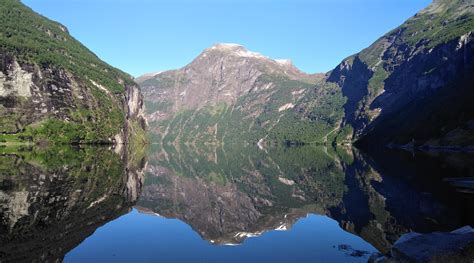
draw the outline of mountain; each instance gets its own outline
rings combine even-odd
[[[68,145],[55,145],[51,147],[0,147],[0,228],[0,262],[62,262],[66,254],[81,243],[103,225],[129,212],[137,200],[143,181],[143,166],[135,166],[125,159],[105,147],[72,147]]]
[[[205,50],[189,64],[180,69],[145,75],[137,79],[143,91],[151,130],[161,140],[168,142],[186,142],[190,143],[230,141],[251,141],[256,142],[263,138],[270,140],[290,140],[299,141],[320,140],[328,133],[337,126],[337,120],[343,117],[337,111],[342,105],[342,96],[336,93],[336,85],[328,85],[322,82],[324,75],[318,74],[307,74],[298,70],[289,60],[273,60],[258,53],[252,52],[237,44],[217,44]],[[319,104],[316,113],[295,106],[305,104]],[[317,98],[309,101],[304,98]]]
[[[243,243],[248,237],[257,236],[272,230],[289,230],[299,219],[311,214],[327,215],[337,221],[342,228],[363,238],[383,253],[389,252],[391,245],[403,234],[409,232],[426,232],[451,230],[465,225],[474,218],[474,213],[466,213],[472,205],[472,197],[457,191],[443,180],[447,175],[454,177],[466,175],[466,171],[474,172],[474,162],[469,154],[457,153],[429,155],[423,152],[415,156],[405,151],[384,150],[374,155],[374,160],[354,148],[346,147],[304,146],[300,147],[270,147],[265,151],[256,149],[255,145],[210,145],[195,147],[191,145],[166,145],[162,148],[157,143],[150,147],[142,190],[137,205],[138,211],[170,218],[177,218],[188,224],[204,239],[216,245]],[[419,170],[426,171],[420,176]]]
[[[17,0],[3,0],[0,4],[0,20],[3,24],[0,28],[0,116],[0,141],[23,141],[65,143],[81,143],[126,142],[132,134],[135,140],[143,140],[145,125],[142,96],[138,87],[129,75],[108,65],[71,36],[64,26],[37,14]]]
[[[219,44],[207,49],[191,63],[182,69],[149,74],[138,79],[145,94],[148,116],[158,140],[169,142],[184,141],[194,143],[198,141],[224,141],[228,140],[256,142],[271,141],[283,142],[320,143],[331,142],[339,144],[357,142],[361,145],[389,145],[407,147],[419,146],[438,147],[474,147],[474,86],[474,49],[472,32],[474,28],[474,3],[470,0],[437,0],[400,26],[386,34],[364,50],[343,60],[335,69],[326,74],[307,75],[286,61],[273,60],[234,44]]]
[[[161,149],[156,144],[149,156],[149,162],[145,170],[145,178],[141,194],[137,204],[139,211],[156,213],[167,218],[177,218],[187,223],[204,239],[216,245],[229,244],[239,244],[249,237],[257,236],[274,229],[287,230],[299,219],[310,213],[324,214],[326,207],[335,207],[344,195],[344,175],[341,162],[332,160],[338,155],[330,150],[324,152],[321,147],[297,147],[272,149],[268,152],[256,150],[254,146],[193,148],[185,146],[175,147],[171,146]]]
[[[329,74],[327,81],[338,84],[347,102],[344,106],[344,124],[352,127],[354,131],[353,138],[364,144],[381,143],[426,145],[434,147],[441,146],[474,146],[474,105],[471,101],[474,97],[474,48],[472,31],[474,30],[474,2],[470,0],[437,0],[400,26],[379,39],[368,48],[346,59]]]

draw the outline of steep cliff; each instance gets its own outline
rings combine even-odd
[[[99,227],[130,211],[138,198],[143,180],[143,166],[135,166],[112,151],[104,147],[85,146],[84,148],[74,148],[63,144],[48,148],[34,147],[30,149],[10,147],[0,147],[0,262],[60,262],[68,252],[80,244]]]
[[[152,132],[158,135],[156,139],[168,142],[183,142],[194,143],[198,142],[245,141],[256,143],[261,139],[282,141],[286,140],[297,141],[321,141],[326,134],[336,127],[337,119],[341,118],[338,110],[343,102],[342,96],[335,91],[337,85],[329,85],[323,82],[324,75],[303,73],[286,60],[273,60],[258,53],[252,52],[237,44],[217,44],[205,50],[193,61],[181,69],[145,75],[137,79],[145,95],[148,115]],[[309,107],[297,107],[302,103]],[[306,98],[317,98],[311,101]]]
[[[425,145],[436,146],[474,146],[474,105],[471,101],[474,97],[474,48],[472,31],[474,30],[474,5],[472,1],[458,0],[454,1],[438,0],[408,20],[404,24],[385,35],[365,50],[345,60],[329,74],[328,81],[339,84],[343,94],[348,100],[344,107],[345,115],[343,124],[354,128],[353,138],[367,144],[384,143]]]
[[[261,139],[267,141],[348,143],[357,141],[362,145],[384,145],[474,148],[474,86],[474,47],[473,43],[474,9],[472,1],[458,0],[454,1],[438,0],[433,3],[359,53],[349,57],[325,76],[304,74],[285,61],[273,60],[247,50],[239,45],[219,44],[207,49],[191,63],[182,69],[145,75],[137,79],[147,95],[148,114],[159,140],[172,141],[223,141],[230,138],[239,141],[257,142]]]
[[[150,156],[142,191],[137,205],[141,211],[157,213],[163,217],[180,219],[188,224],[205,239],[216,245],[229,244],[241,244],[247,237],[258,236],[268,231],[290,229],[295,222],[309,213],[323,214],[326,207],[336,206],[344,193],[344,175],[340,161],[334,162],[331,155],[335,152],[323,153],[322,148],[304,147],[280,148],[270,152],[256,151],[254,146],[242,147],[231,146],[225,149],[220,147],[206,149],[181,146],[179,148],[155,149]]]
[[[168,218],[177,218],[187,223],[205,239],[215,244],[240,244],[248,237],[257,236],[267,231],[290,229],[296,221],[310,213],[326,215],[338,221],[342,228],[360,236],[385,254],[401,234],[414,231],[425,232],[454,229],[470,223],[474,217],[474,213],[468,212],[474,201],[472,197],[449,187],[442,178],[463,176],[474,173],[474,163],[470,154],[436,154],[432,157],[425,154],[414,155],[404,151],[379,151],[372,160],[354,148],[314,146],[290,147],[272,147],[264,151],[256,150],[253,145],[239,147],[232,145],[205,148],[182,145],[163,148],[154,145],[149,156],[141,195],[137,204],[144,213],[155,213]]]
[[[127,141],[132,134],[142,138],[145,125],[142,96],[139,89],[130,76],[106,64],[71,36],[65,27],[35,13],[17,0],[5,0],[0,3],[0,19],[2,23],[0,30],[0,116],[0,139],[4,141],[23,141],[65,143],[122,143]]]

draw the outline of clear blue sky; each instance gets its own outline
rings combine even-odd
[[[114,66],[135,76],[148,72],[179,68],[187,64],[204,49],[218,42],[240,43],[251,50],[273,58],[287,58],[292,60],[297,67],[307,72],[326,72],[333,68],[344,58],[363,49],[385,33],[394,28],[429,4],[431,0],[256,0],[71,0],[23,0],[23,2],[39,13],[67,26],[73,36],[84,44],[102,59]]]

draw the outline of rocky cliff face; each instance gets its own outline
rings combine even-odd
[[[465,225],[474,218],[473,213],[466,213],[473,202],[471,197],[456,192],[443,181],[445,176],[463,176],[474,167],[468,154],[457,154],[429,156],[421,155],[414,156],[404,151],[385,151],[375,154],[376,158],[371,159],[355,149],[347,148],[306,147],[272,148],[265,151],[255,150],[255,146],[241,147],[230,146],[199,148],[181,145],[175,148],[153,149],[150,155],[141,195],[137,203],[139,211],[183,220],[205,239],[214,244],[241,244],[247,237],[258,236],[267,231],[290,229],[295,222],[310,213],[326,215],[339,222],[341,228],[360,236],[385,254],[401,234],[413,231],[427,232],[452,229]]]
[[[15,0],[7,0],[0,3],[0,13],[2,24],[0,31],[0,113],[2,117],[0,121],[0,139],[7,140],[33,141],[37,142],[44,141],[66,143],[126,142],[132,134],[141,134],[145,126],[142,96],[138,87],[128,75],[106,64],[69,35],[66,28],[39,15]]]
[[[281,228],[290,227],[297,219],[306,215],[305,211],[293,211],[284,217],[284,215],[264,214],[260,211],[258,201],[262,202],[265,200],[259,200],[240,191],[234,184],[220,185],[197,178],[190,178],[174,176],[168,171],[162,170],[162,174],[153,174],[171,184],[151,184],[146,186],[141,194],[138,210],[145,213],[155,213],[168,218],[179,218],[188,224],[205,239],[214,244],[241,244],[248,236],[257,236],[266,231]],[[157,172],[152,167],[151,171]]]
[[[474,9],[472,1],[454,1],[438,0],[361,52],[346,59],[324,77],[303,74],[286,62],[271,60],[237,45],[216,45],[206,50],[189,65],[179,70],[146,75],[140,78],[140,84],[147,94],[148,114],[159,140],[172,141],[221,141],[231,137],[241,141],[270,141],[336,143],[347,143],[358,141],[362,144],[444,147],[472,147],[474,143],[474,105],[470,102],[474,96],[472,85],[474,73],[473,31],[474,27]]]
[[[303,97],[322,92],[323,88],[314,88],[315,84],[321,82],[323,75],[311,75],[301,72],[287,60],[274,60],[235,44],[217,44],[207,49],[188,65],[181,69],[146,75],[137,79],[145,95],[149,120],[153,131],[162,140],[169,142],[184,141],[194,143],[194,141],[222,141],[226,139],[256,142],[262,138],[278,139],[309,140],[309,134],[313,135],[313,140],[320,139],[335,124],[321,118],[320,128],[310,131],[319,117],[295,106],[302,102]],[[293,120],[299,127],[292,130],[284,131]]]
[[[284,76],[294,80],[311,80],[312,76],[302,73],[288,61],[274,60],[267,58],[260,54],[246,50],[243,46],[235,44],[218,44],[207,49],[188,65],[181,69],[158,73],[153,77],[140,83],[144,88],[147,99],[158,99],[166,97],[162,103],[171,103],[170,109],[172,114],[185,109],[200,109],[206,106],[213,106],[222,103],[229,105],[235,104],[239,98],[247,94],[263,89],[272,89],[274,85],[260,86],[257,80],[264,74]]]
[[[325,207],[335,206],[342,197],[343,191],[342,183],[343,176],[341,164],[330,164],[330,160],[323,154],[315,164],[314,156],[323,153],[313,149],[295,149],[289,153],[266,154],[262,151],[255,151],[253,147],[234,149],[194,149],[185,147],[154,152],[149,158],[150,162],[146,169],[146,176],[142,192],[137,204],[140,211],[147,213],[155,213],[168,218],[178,218],[187,223],[206,240],[217,245],[242,243],[246,238],[261,235],[265,232],[273,230],[288,230],[299,219],[312,212],[323,214]],[[302,158],[295,162],[285,160],[286,154],[299,154],[290,158]],[[324,170],[320,176],[316,176],[317,166]],[[314,167],[309,166],[313,161]]]
[[[143,181],[143,166],[134,166],[111,150],[101,147],[74,148],[63,146],[55,146],[54,148],[42,149],[38,148],[13,150],[8,148],[0,153],[0,261],[5,262],[55,262],[62,261],[65,254],[75,247],[102,225],[128,212],[137,200]]]
[[[435,146],[451,145],[466,146],[474,145],[474,132],[471,126],[474,119],[474,109],[470,101],[474,96],[472,85],[472,79],[474,75],[474,55],[472,31],[474,30],[474,7],[471,1],[435,1],[435,2],[361,52],[345,60],[329,74],[328,81],[339,85],[343,94],[348,100],[344,107],[345,114],[344,123],[354,128],[353,139],[361,139],[366,143],[375,142],[403,144],[413,142],[419,145],[425,144]]]

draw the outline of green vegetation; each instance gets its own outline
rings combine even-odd
[[[336,85],[321,83],[315,85],[291,79],[278,75],[261,75],[257,81],[256,86],[264,86],[270,83],[275,87],[269,90],[260,90],[240,97],[232,106],[222,103],[207,106],[196,110],[188,109],[177,112],[170,119],[157,122],[149,123],[151,127],[159,130],[161,135],[150,136],[151,141],[162,141],[166,144],[173,143],[201,145],[210,144],[239,144],[243,143],[252,144],[256,143],[262,138],[272,142],[284,144],[289,143],[332,143],[327,141],[327,135],[338,129],[340,120],[343,116],[343,107],[345,99]],[[151,113],[160,106],[152,102],[147,102],[147,111]],[[166,112],[170,105],[157,110]],[[280,109],[285,105],[291,105],[286,109]],[[295,107],[303,109],[303,111],[297,111]],[[307,96],[299,96],[305,92]],[[165,137],[161,138],[164,133]]]
[[[392,38],[397,38],[395,44],[399,44],[403,43],[408,48],[413,50],[419,48],[428,50],[441,44],[445,44],[471,31],[474,27],[474,17],[472,14],[472,5],[469,6],[468,1],[456,0],[451,1],[447,1],[430,6],[427,10],[423,10],[408,20],[402,25],[388,33],[373,44],[358,54],[356,55],[370,68],[378,67],[374,71],[376,75],[379,69],[382,69],[383,63],[380,63],[386,47],[385,42]],[[379,79],[383,80],[384,73],[379,73],[379,75],[374,77],[376,83],[380,83]]]
[[[375,68],[374,73],[368,84],[369,91],[372,97],[379,95],[379,93],[383,90],[384,86],[384,82],[386,78],[390,75],[383,67],[379,66]]]
[[[471,31],[474,27],[474,16],[472,15],[472,5],[469,7],[468,1],[464,1],[454,0],[455,1],[446,2],[439,5],[436,15],[432,15],[431,13],[422,13],[410,19],[398,29],[402,31],[401,39],[406,43],[413,46],[423,41],[427,42],[425,48],[428,49],[432,48],[440,44],[443,44]]]
[[[41,76],[33,79],[37,87],[45,87],[41,94],[34,97],[20,97],[16,96],[2,97],[0,103],[0,113],[2,117],[0,121],[0,143],[43,142],[54,144],[83,143],[105,143],[122,131],[125,126],[126,104],[124,93],[126,87],[135,85],[131,77],[127,74],[108,65],[71,36],[65,27],[34,12],[17,0],[5,0],[0,3],[0,19],[2,23],[0,30],[0,55],[6,59],[12,59],[19,63],[22,69]],[[138,137],[144,137],[143,130],[136,124],[132,131],[136,133]],[[127,134],[135,135],[130,130]],[[40,108],[39,104],[48,109]]]
[[[107,122],[103,123],[106,125],[98,125],[97,123],[89,122],[80,123],[72,122],[66,122],[55,119],[48,119],[34,125],[26,127],[25,131],[15,134],[0,134],[0,142],[34,143],[45,142],[56,144],[83,143],[108,143],[108,141],[104,141],[104,139],[115,133],[118,133],[123,122],[120,122],[119,125],[107,125]]]
[[[12,143],[20,143],[24,142],[24,139],[22,138],[17,134],[0,134],[0,143],[7,143],[5,142]]]
[[[135,195],[128,193],[138,192],[141,184],[140,177],[135,175],[136,170],[130,170],[122,158],[117,154],[105,147],[84,146],[80,148],[67,145],[57,145],[47,148],[32,146],[0,146],[0,183],[2,198],[9,200],[18,200],[18,196],[26,197],[18,201],[16,206],[2,205],[2,213],[17,216],[13,217],[3,217],[1,226],[9,231],[2,231],[2,261],[14,262],[21,261],[54,261],[59,258],[63,258],[70,248],[67,244],[74,246],[89,236],[100,226],[130,211],[136,199]],[[18,205],[25,208],[27,212],[17,212]],[[24,245],[27,239],[29,244]]]
[[[49,174],[61,173],[67,166],[67,175],[73,177],[87,177],[95,175],[109,175],[112,181],[123,176],[124,169],[123,162],[118,155],[104,147],[92,147],[78,148],[67,145],[57,145],[49,147],[23,146],[14,145],[10,146],[0,146],[0,156],[2,156],[0,164],[1,175],[5,177],[14,176],[19,176],[27,170],[33,170],[38,173]],[[8,166],[9,160],[17,160],[17,164],[14,167]]]
[[[473,80],[465,75],[471,75],[468,69],[459,68],[462,59],[469,60],[469,52],[461,53],[459,40],[462,36],[472,32],[474,25],[474,10],[471,1],[456,0],[450,1],[438,0],[400,26],[379,39],[369,47],[344,61],[350,65],[354,57],[358,57],[364,65],[358,69],[365,67],[373,73],[368,79],[358,79],[357,70],[341,73],[340,79],[350,79],[345,85],[348,94],[358,89],[360,94],[352,94],[351,103],[354,107],[352,114],[355,120],[350,124],[358,129],[370,128],[364,131],[358,130],[357,133],[371,138],[364,141],[367,145],[377,140],[387,143],[405,144],[414,140],[421,144],[448,145],[464,146],[472,145],[472,135],[464,126],[473,116],[471,103],[466,101],[473,97],[469,83]],[[346,136],[347,131],[340,131],[335,139],[336,143]],[[384,100],[375,101],[385,88],[388,92]],[[428,91],[425,86],[431,85],[437,87]],[[418,82],[419,87],[411,86],[410,79],[414,84]],[[392,85],[386,88],[386,84]],[[353,138],[359,140],[365,138]],[[391,81],[386,83],[387,78]],[[365,86],[365,81],[369,83]]]
[[[178,76],[175,76],[175,74],[170,74],[172,75],[158,75],[152,78],[146,80],[141,83],[141,85],[146,86],[153,86],[160,90],[165,89],[169,89],[175,85],[175,82],[183,82],[184,80]]]
[[[65,27],[58,23],[50,20],[35,13],[29,8],[20,3],[18,0],[3,0],[0,4],[0,20],[3,24],[0,28],[0,53],[13,55],[18,59],[20,63],[36,64],[42,67],[52,67],[64,69],[70,72],[76,77],[81,78],[85,82],[92,80],[101,85],[108,88],[111,92],[120,93],[124,91],[124,87],[118,80],[122,80],[125,84],[134,85],[130,76],[110,66],[101,60],[94,54],[72,37],[70,36]]]
[[[350,144],[352,139],[353,133],[353,129],[351,125],[346,125],[336,133],[334,134],[337,134],[333,141],[336,145]]]
[[[129,125],[129,134],[128,143],[126,146],[127,156],[129,167],[135,168],[142,167],[144,163],[146,152],[148,145],[148,140],[146,132],[142,129],[137,121],[131,121]]]
[[[339,89],[334,85],[325,83],[317,85],[300,103],[300,107],[304,109],[304,113],[294,111],[290,111],[281,118],[277,126],[269,133],[269,137],[277,141],[291,141],[305,143],[332,143],[327,137],[334,131],[338,129],[340,121],[344,115],[343,110],[343,106],[346,101]]]
[[[208,186],[226,186],[235,185],[239,191],[259,200],[269,199],[272,203],[272,207],[257,205],[263,214],[277,213],[290,208],[302,208],[308,205],[327,207],[335,206],[342,198],[347,189],[344,183],[345,174],[342,168],[338,163],[341,153],[348,162],[353,162],[346,150],[340,150],[340,153],[331,148],[310,146],[302,147],[283,147],[269,148],[267,152],[259,150],[254,146],[237,145],[230,145],[201,147],[185,146],[174,147],[170,145],[161,148],[156,145],[149,149],[149,165],[166,168],[169,172],[162,176],[151,174],[146,174],[144,187],[155,184],[162,185],[170,185],[173,176],[184,177],[178,180],[195,180],[199,182],[204,181]],[[166,152],[166,158],[159,158],[163,157],[162,152]],[[152,205],[144,202],[139,205]],[[153,204],[162,207],[163,204]],[[259,189],[268,189],[263,192]]]
[[[146,100],[145,102],[145,106],[148,112],[166,111],[170,110],[170,107],[172,107],[172,103],[168,101],[162,102],[154,102]]]

